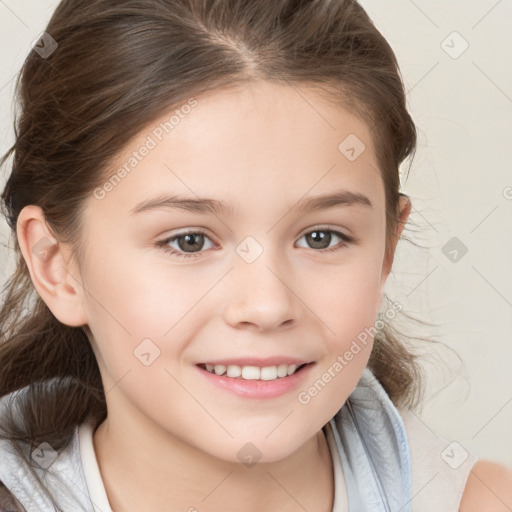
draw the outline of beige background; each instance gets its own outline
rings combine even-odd
[[[480,455],[512,466],[512,123],[512,2],[508,0],[361,0],[363,5],[396,52],[408,91],[408,104],[419,130],[419,147],[408,180],[403,179],[402,188],[413,200],[412,220],[418,232],[408,231],[407,236],[425,248],[417,248],[404,240],[399,246],[394,270],[387,284],[388,295],[403,305],[404,311],[436,325],[433,329],[401,321],[396,323],[416,335],[432,336],[458,352],[462,363],[447,350],[436,346],[430,347],[430,359],[423,364],[429,380],[426,400],[419,415],[430,428],[450,441],[455,440]],[[36,37],[43,29],[58,1],[46,0],[0,0],[0,33],[2,52],[0,56],[0,151],[4,153],[13,141],[12,116],[13,78]],[[0,247],[0,281],[4,281],[12,267],[12,254]],[[5,222],[0,222],[2,245],[6,245],[7,231]],[[468,252],[460,257],[463,245]]]

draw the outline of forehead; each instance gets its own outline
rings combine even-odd
[[[230,204],[232,213],[236,214],[244,207],[257,209],[275,200],[291,203],[305,197],[342,189],[369,196],[376,207],[384,200],[382,182],[370,132],[365,123],[353,114],[329,101],[313,87],[259,82],[200,95],[162,112],[161,117],[142,130],[118,156],[105,178],[124,170],[122,178],[109,189],[102,206],[115,204],[117,209],[128,212],[138,203],[162,192],[171,192],[178,195],[216,197]]]

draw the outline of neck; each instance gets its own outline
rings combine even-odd
[[[108,417],[97,429],[93,436],[93,442],[102,478],[113,512],[127,512],[143,510],[181,510],[186,511],[243,510],[247,512],[262,512],[279,510],[283,512],[310,510],[331,512],[334,499],[334,482],[331,459],[327,441],[322,430],[286,458],[275,462],[257,463],[251,466],[219,459],[167,434],[164,438],[138,428],[134,422],[119,424]]]

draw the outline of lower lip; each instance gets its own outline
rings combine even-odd
[[[304,379],[308,377],[315,363],[309,363],[297,372],[290,376],[275,379],[267,381],[261,380],[249,380],[216,375],[198,366],[194,366],[205,379],[210,383],[239,396],[250,398],[274,398],[285,394],[296,388]]]

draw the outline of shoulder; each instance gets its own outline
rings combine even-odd
[[[413,503],[413,511],[418,512],[453,512],[459,510],[462,495],[467,484],[469,474],[478,461],[478,455],[471,450],[454,441],[450,441],[431,429],[412,409],[399,409],[407,434],[407,440],[410,454]]]
[[[459,512],[479,512],[484,509],[487,512],[510,512],[512,509],[512,469],[491,461],[483,460],[479,460],[473,467],[469,475],[464,491],[460,505]]]

